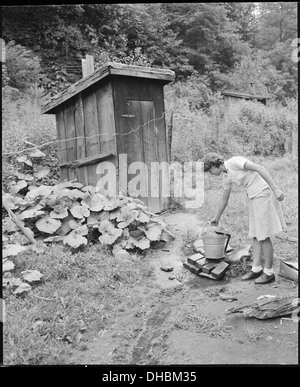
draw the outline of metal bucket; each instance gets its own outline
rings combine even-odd
[[[219,259],[224,258],[227,247],[229,242],[230,236],[230,234],[226,234],[219,232],[215,231],[215,235],[203,235],[203,243],[204,247],[205,257],[209,259]]]

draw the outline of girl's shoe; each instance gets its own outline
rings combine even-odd
[[[275,276],[274,274],[270,275],[265,274],[267,273],[262,273],[261,276],[254,281],[255,284],[264,284],[269,283],[275,281]]]
[[[252,271],[251,269],[250,271],[241,278],[244,282],[244,280],[249,280],[260,277],[262,275],[263,271],[264,270],[261,270],[258,272],[257,273]]]

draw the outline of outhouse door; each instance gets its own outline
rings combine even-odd
[[[140,199],[155,213],[163,211],[167,207],[167,203],[168,198],[162,198],[162,184],[168,183],[160,177],[159,168],[160,159],[159,148],[159,128],[161,131],[161,126],[157,124],[157,118],[155,114],[155,107],[153,101],[145,100],[127,100],[127,114],[122,114],[123,122],[126,127],[125,135],[123,141],[126,142],[127,155],[128,181],[128,190],[129,194],[136,193],[140,194]]]

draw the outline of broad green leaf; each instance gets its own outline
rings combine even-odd
[[[85,195],[85,196],[82,200],[91,211],[96,212],[101,211],[108,203],[108,199],[104,196],[99,193],[95,193],[92,195]]]
[[[88,233],[88,229],[87,225],[83,225],[78,227],[73,231],[75,234],[83,235],[87,235]]]
[[[123,229],[124,229],[130,224],[126,222],[121,222],[119,223],[118,224],[118,228]]]
[[[71,208],[73,204],[73,200],[68,197],[65,196],[65,197],[60,198],[58,203],[59,203],[64,207]]]
[[[3,273],[7,271],[13,270],[15,266],[13,262],[7,259],[3,261],[3,270],[2,268]]]
[[[130,242],[135,246],[142,250],[144,250],[150,247],[150,242],[148,238],[144,237],[143,239],[137,240],[133,238],[130,239]]]
[[[52,234],[60,228],[61,224],[62,223],[58,220],[56,219],[52,219],[50,216],[46,216],[36,222],[36,226],[38,230],[43,232],[45,233]]]
[[[73,200],[79,199],[82,199],[84,197],[85,193],[77,189],[74,189],[72,190]]]
[[[129,232],[130,237],[135,238],[133,239],[139,240],[143,238],[144,236],[145,238],[145,234],[144,231],[143,231],[139,229],[140,230],[134,230]]]
[[[130,239],[126,241],[126,246],[125,244],[124,248],[129,250],[131,249],[134,249],[135,245],[133,244],[132,239]]]
[[[29,284],[22,282],[20,286],[18,286],[18,287],[13,293],[17,295],[31,290],[31,286]]]
[[[68,221],[69,227],[73,230],[77,228],[78,226],[79,228],[80,223],[75,220],[76,219],[72,219]]]
[[[15,256],[19,253],[26,250],[27,248],[27,247],[16,244],[12,245],[6,245],[4,249],[3,250],[3,258],[5,258],[11,256]]]
[[[103,210],[104,211],[96,212],[90,211],[90,215],[87,219],[87,223],[88,225],[99,224],[104,220],[108,220],[110,217],[110,213]]]
[[[160,240],[161,235],[163,230],[161,226],[160,225],[156,225],[149,228],[149,229],[145,231],[145,233],[147,237],[150,241],[156,241]]]
[[[19,199],[7,193],[5,193],[2,197],[3,204],[5,204],[10,210],[14,210],[19,208]]]
[[[56,210],[51,211],[50,213],[50,217],[56,219],[63,219],[67,217],[68,217],[68,209],[62,207],[62,211],[61,208],[59,211],[61,212],[57,212]],[[57,207],[56,205],[55,207]]]
[[[111,211],[117,208],[122,206],[123,205],[122,201],[116,198],[112,198],[112,200],[111,198],[105,206],[104,205],[104,210],[107,211]]]
[[[27,219],[34,218],[38,217],[44,214],[46,212],[35,209],[37,208],[32,208],[32,209],[25,210],[19,215],[19,219],[24,220],[22,219]]]
[[[114,245],[112,251],[113,255],[116,255],[117,252],[121,250],[126,246],[126,242],[124,241],[120,241],[122,242],[119,242],[115,244]]]
[[[99,237],[99,241],[103,244],[107,244],[110,245],[114,243],[122,234],[122,230],[115,228],[113,224],[109,221],[105,220],[100,224],[99,229],[100,233],[103,234]]]
[[[104,233],[98,238],[101,243],[105,245],[110,245],[114,243],[122,234],[122,230],[116,228],[112,231]]]
[[[33,199],[37,198],[38,197],[49,197],[50,195],[53,191],[54,190],[53,187],[44,185],[42,185],[38,187],[35,187],[29,191],[26,195],[26,198]]]
[[[135,210],[131,210],[127,205],[123,207],[122,206],[120,213],[117,217],[117,221],[120,222],[124,222],[128,225],[132,222],[137,219],[138,213],[139,212]]]
[[[76,249],[82,245],[86,245],[88,241],[87,240],[85,237],[77,233],[75,233],[75,230],[64,237],[63,242],[63,243],[68,245]]]
[[[19,180],[15,185],[10,188],[10,192],[14,195],[16,195],[18,192],[27,187],[27,182],[24,180]]]
[[[142,223],[148,223],[150,220],[149,216],[144,213],[145,212],[140,211],[138,216],[137,220]]]
[[[14,172],[15,176],[20,180],[30,181],[34,180],[34,177],[33,176],[29,174],[25,174],[18,172]]]
[[[109,219],[114,220],[112,219],[116,219],[120,214],[121,216],[121,211],[120,209],[116,209],[111,212],[110,213]]]
[[[70,209],[70,211],[75,218],[81,219],[90,215],[90,213],[89,209],[85,206],[80,205],[78,202],[75,202]]]
[[[45,204],[50,207],[54,208],[57,204],[57,199],[58,201],[56,193],[52,193],[48,198],[46,198]]]
[[[102,221],[99,227],[99,231],[102,233],[109,232],[113,230],[114,229],[114,225],[108,220],[103,220],[105,221]]]
[[[73,200],[73,195],[72,190],[68,189],[63,189],[57,192],[57,198],[60,199],[64,197],[68,197],[69,199]]]
[[[70,214],[68,217],[61,220],[61,226],[58,230],[58,234],[61,236],[63,236],[69,233],[72,229],[69,224],[69,223],[72,219],[74,221],[73,217]],[[76,228],[77,227],[77,223],[75,220],[76,224]]]
[[[34,177],[38,180],[40,180],[46,177],[50,174],[50,170],[49,168],[46,168],[42,169],[34,173]]]
[[[20,286],[22,284],[22,280],[19,278],[13,277],[8,280],[9,286]]]
[[[133,210],[137,208],[138,208],[137,205],[137,203],[134,203],[130,202],[125,205],[131,209],[129,210]]]
[[[64,213],[66,211],[66,207],[61,204],[56,204],[53,208],[53,210],[57,213]]]
[[[46,156],[46,154],[42,152],[38,149],[35,150],[29,153],[29,156],[32,158],[42,158]]]
[[[21,163],[24,163],[32,167],[33,166],[32,161],[27,157],[29,156],[24,155],[19,157],[16,160]]]
[[[28,282],[33,282],[40,281],[40,279],[44,276],[37,270],[26,270],[21,272],[23,279],[24,280]]]
[[[12,278],[14,278],[11,273],[10,271],[7,271],[3,273],[2,280],[2,285],[3,287],[7,286]]]

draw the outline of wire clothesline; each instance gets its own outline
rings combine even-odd
[[[125,136],[137,131],[141,128],[145,126],[154,121],[157,121],[163,119],[165,115],[165,113],[163,113],[161,117],[152,119],[134,129],[131,130],[127,133],[100,133],[90,136],[80,136],[66,139],[51,141],[43,144],[17,151],[5,153],[2,154],[5,155],[3,156],[8,155],[16,154],[28,151],[50,145],[51,144],[64,142],[77,140],[78,139],[90,139],[96,137],[108,135],[113,136],[121,135],[119,136]]]

